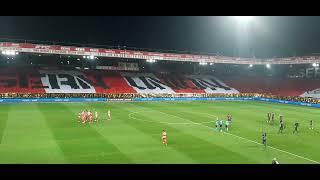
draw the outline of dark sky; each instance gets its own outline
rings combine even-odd
[[[250,56],[254,55],[259,58],[272,57],[278,57],[298,55],[309,55],[312,53],[320,53],[320,17],[255,17],[254,21],[247,25],[245,32],[244,26],[240,27],[232,17],[206,17],[202,16],[196,17],[173,17],[169,16],[163,17],[154,16],[148,17],[110,17],[18,17],[0,17],[0,38],[14,38],[34,40],[71,42],[76,43],[85,43],[115,45],[124,45],[132,47],[158,49],[165,49],[187,51],[207,52],[214,53],[218,52],[228,56]]]

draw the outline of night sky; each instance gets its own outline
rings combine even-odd
[[[146,17],[127,17],[123,16],[117,17],[38,17],[8,17],[0,17],[0,38],[12,38],[32,40],[51,41],[77,43],[85,43],[115,46],[120,45],[130,47],[173,50],[218,53],[228,56],[237,56],[250,57],[254,56],[258,58],[309,55],[312,53],[320,53],[320,17],[255,17],[255,20],[246,26],[237,24],[233,18],[224,16],[218,17],[199,16],[197,17],[187,17],[183,16],[175,17],[168,16],[164,17],[156,16]]]

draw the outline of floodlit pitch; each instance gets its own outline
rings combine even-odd
[[[206,102],[112,102],[104,103],[44,103],[22,104],[0,104],[0,163],[107,163],[178,163],[241,164],[245,163],[256,164],[270,164],[274,157],[282,164],[287,163],[320,163],[319,129],[318,119],[320,119],[319,109],[289,105],[248,101],[208,101]],[[78,112],[84,109],[95,110],[99,113],[99,123],[84,124],[78,122]],[[232,114],[233,120],[228,132],[224,128],[222,132],[215,130],[215,123],[216,117],[225,120],[228,114]],[[283,116],[285,128],[282,134],[278,134],[279,125],[278,116],[281,112]],[[268,112],[275,112],[275,124],[271,125],[266,123]],[[267,148],[262,145],[262,132],[267,132]],[[167,146],[163,145],[161,138],[163,129],[167,134]],[[299,122],[299,132],[293,134],[294,122]],[[107,108],[112,111],[112,121],[107,121]],[[313,120],[314,130],[309,128],[309,121]]]

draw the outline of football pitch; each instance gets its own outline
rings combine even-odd
[[[203,102],[195,101],[193,102],[116,102],[94,103],[42,103],[20,104],[0,104],[0,164],[19,163],[28,164],[32,163],[93,164],[132,164],[137,163],[170,164],[270,164],[274,157],[282,164],[299,164],[320,163],[320,145],[319,141],[320,119],[319,109],[289,105],[249,101],[209,101]],[[77,113],[85,109],[99,112],[99,122],[83,125],[78,122]],[[228,132],[219,132],[215,130],[214,125],[217,116],[224,119],[229,112],[233,117],[233,123]],[[284,116],[285,128],[282,134],[278,134],[279,122],[278,117],[280,113]],[[275,112],[275,125],[266,124],[267,112]],[[161,141],[161,134],[163,129],[167,130],[168,140],[168,147],[164,146]],[[263,130],[267,131],[267,149],[261,144]],[[294,123],[299,122],[299,133],[293,135]],[[106,121],[107,109],[111,110],[112,121]],[[314,121],[314,130],[309,129],[310,120]]]

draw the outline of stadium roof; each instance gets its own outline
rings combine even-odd
[[[175,53],[161,52],[141,50],[133,50],[125,48],[114,48],[92,47],[86,47],[79,45],[75,46],[71,44],[69,45],[59,45],[56,43],[50,43],[53,45],[45,44],[30,43],[27,41],[21,43],[17,42],[0,42],[0,51],[5,55],[15,52],[38,53],[64,55],[88,56],[103,57],[123,58],[134,59],[148,60],[173,61],[181,61],[205,63],[215,63],[238,64],[299,64],[320,63],[320,56],[310,56],[296,57],[278,58],[260,59],[254,58],[228,57],[215,54],[211,55],[184,53]]]

